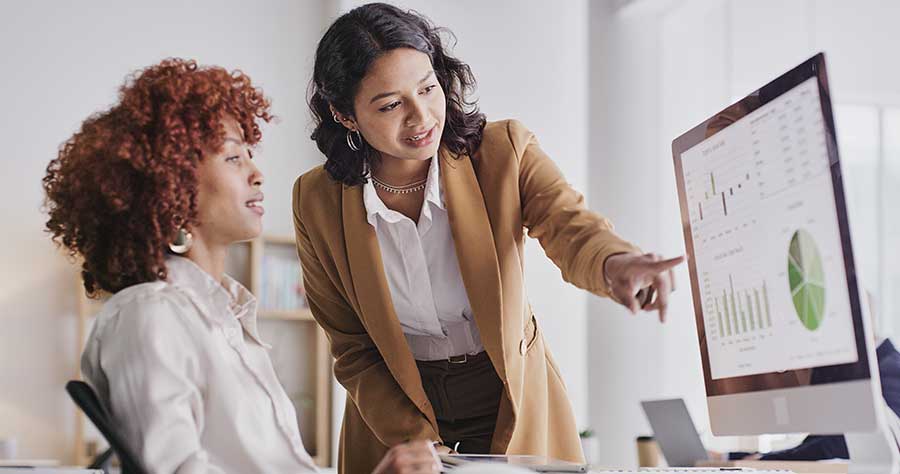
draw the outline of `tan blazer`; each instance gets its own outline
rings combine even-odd
[[[614,234],[610,222],[585,208],[583,197],[570,187],[556,166],[540,148],[533,134],[516,120],[487,123],[481,146],[473,156],[454,157],[443,147],[439,153],[442,182],[461,273],[484,347],[505,387],[492,444],[493,453],[546,455],[581,462],[583,456],[567,392],[524,292],[524,232],[538,240],[568,282],[599,295],[608,295],[601,271],[604,258],[614,253],[638,250]],[[340,442],[339,473],[369,474],[390,447],[411,439],[440,440],[433,410],[422,387],[420,376],[393,308],[374,228],[367,223],[361,186],[347,186],[332,180],[321,166],[301,175],[293,189],[293,213],[304,282],[311,311],[330,339],[336,378],[348,391]]]

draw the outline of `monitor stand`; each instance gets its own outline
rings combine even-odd
[[[900,474],[900,450],[898,446],[900,442],[900,419],[887,404],[880,395],[875,401],[882,406],[875,408],[881,410],[885,416],[880,417],[878,430],[868,433],[846,433],[845,435],[850,461],[848,468],[848,474]]]

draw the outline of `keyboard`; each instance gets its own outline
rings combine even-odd
[[[588,471],[592,474],[794,474],[793,471],[786,470],[759,469],[739,467],[698,467],[694,468],[686,467],[664,467],[662,468],[646,468],[628,469],[606,468],[593,468]]]
[[[588,474],[795,474],[791,470],[760,469],[737,467],[705,467],[689,468],[685,467],[643,468],[631,469],[603,468],[599,467],[587,469],[583,465],[582,470],[568,469],[564,471],[554,471],[541,468],[537,469],[526,469],[520,466],[514,466],[506,464],[484,463],[469,463],[463,466],[457,466],[445,464],[442,472],[457,474],[512,474],[539,473],[548,474],[584,472]]]

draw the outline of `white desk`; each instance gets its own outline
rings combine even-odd
[[[848,470],[848,463],[845,461],[774,461],[750,460],[734,460],[732,461],[703,461],[697,462],[697,467],[744,467],[756,469],[768,469],[789,470],[799,474],[847,474]]]
[[[80,468],[52,467],[4,467],[0,466],[0,474],[104,474],[101,470],[86,469]]]

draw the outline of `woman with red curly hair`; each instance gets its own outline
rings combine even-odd
[[[262,139],[258,121],[270,121],[269,102],[245,74],[170,58],[131,77],[121,89],[118,104],[87,119],[50,164],[43,182],[52,238],[82,260],[82,274],[88,295],[113,294],[98,316],[82,358],[83,373],[125,434],[126,439],[149,472],[312,472],[316,469],[301,440],[294,409],[278,379],[257,329],[256,300],[246,288],[223,272],[228,245],[254,238],[261,233],[264,177],[253,161],[252,148]],[[375,472],[432,471],[435,461],[433,448],[425,443],[401,446],[387,455]]]

